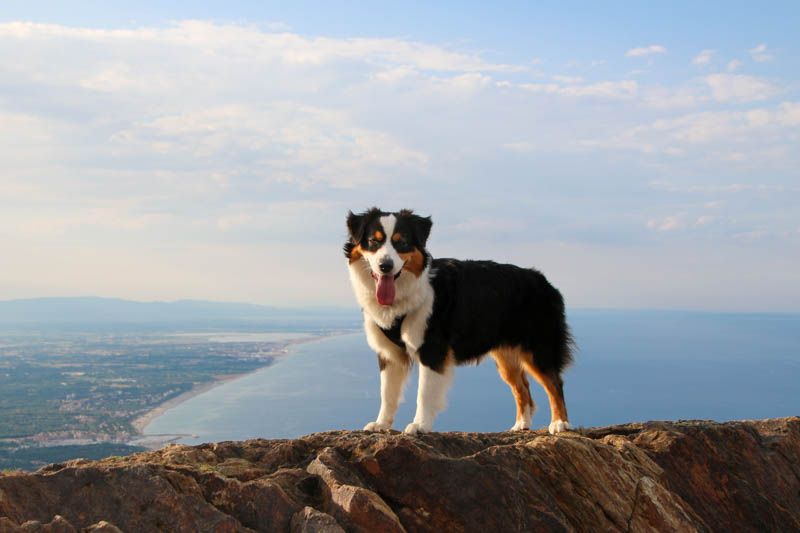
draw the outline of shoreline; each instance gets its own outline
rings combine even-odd
[[[191,389],[160,404],[133,419],[130,423],[135,432],[124,444],[143,446],[150,449],[158,449],[177,439],[194,436],[186,434],[169,434],[147,435],[143,432],[151,422],[168,411],[193,398],[224,384],[252,374],[270,366],[277,362],[279,358],[290,355],[290,348],[300,344],[322,340],[342,335],[356,332],[357,330],[343,330],[319,335],[314,334],[304,337],[283,341],[274,351],[275,358],[269,363],[244,373],[220,375],[212,381],[195,385]]]
[[[131,421],[131,425],[135,432],[135,437],[144,437],[144,430],[150,422],[167,411],[194,397],[211,390],[216,387],[247,375],[249,373],[242,373],[240,374],[229,374],[216,376],[213,381],[194,385],[191,389],[176,396],[158,405]],[[256,370],[259,370],[271,365],[266,365]]]

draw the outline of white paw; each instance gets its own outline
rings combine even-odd
[[[419,433],[425,433],[430,431],[432,429],[429,427],[425,427],[422,423],[412,422],[405,427],[404,433],[408,435],[416,435]]]
[[[521,431],[530,429],[530,423],[522,420],[518,420],[510,429],[509,431]]]
[[[371,422],[365,425],[363,429],[365,431],[387,431],[391,429],[391,424],[387,424],[376,421],[375,422]]]
[[[560,420],[555,420],[550,423],[548,430],[550,434],[556,434],[566,430],[570,428],[570,425],[568,421]]]

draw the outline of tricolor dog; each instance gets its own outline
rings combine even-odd
[[[363,313],[367,342],[378,355],[381,389],[381,406],[376,420],[367,424],[365,430],[389,430],[392,426],[411,364],[416,361],[420,366],[416,415],[404,432],[411,434],[431,431],[436,416],[444,408],[455,365],[476,361],[488,354],[495,360],[500,376],[510,386],[516,402],[516,421],[511,430],[529,430],[535,407],[529,389],[528,374],[543,386],[548,396],[551,409],[550,434],[569,428],[561,377],[562,370],[571,362],[571,338],[566,321],[562,296],[539,271],[488,261],[433,259],[425,247],[433,224],[430,217],[421,217],[408,210],[390,213],[373,208],[360,214],[349,213],[347,220],[349,238],[344,246],[352,286]]]

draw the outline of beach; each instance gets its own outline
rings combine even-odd
[[[214,381],[195,385],[192,389],[172,398],[134,419],[131,424],[137,435],[143,436],[145,427],[154,419],[174,407],[196,396],[211,390],[215,387],[225,383],[245,376],[247,373],[241,374],[234,374],[215,377]]]
[[[138,416],[130,423],[136,434],[128,441],[129,445],[142,446],[151,449],[158,449],[169,443],[185,438],[193,438],[197,436],[189,433],[167,433],[145,434],[145,430],[151,422],[169,411],[190,400],[225,384],[251,375],[273,365],[280,358],[290,355],[293,347],[301,344],[323,340],[351,332],[339,332],[327,333],[323,335],[308,335],[283,341],[275,347],[271,354],[276,358],[250,372],[235,374],[226,374],[217,376],[213,381],[197,384],[187,391],[171,398]]]

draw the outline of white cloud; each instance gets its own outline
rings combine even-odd
[[[752,59],[757,62],[765,62],[772,61],[774,57],[768,49],[768,46],[764,43],[762,43],[749,50],[749,53]]]
[[[667,53],[667,49],[661,45],[654,44],[649,46],[639,47],[630,49],[625,53],[626,57],[643,57],[653,55],[659,55]]]
[[[718,172],[741,172],[746,168],[757,174],[771,168],[785,173],[800,163],[797,152],[794,147],[800,138],[800,102],[785,102],[775,106],[733,111],[705,111],[658,119],[649,123],[632,127],[615,134],[607,134],[582,141],[583,145],[592,149],[611,149],[636,151],[652,157],[667,156],[689,162],[689,170],[700,161],[704,161]]]
[[[705,77],[705,80],[712,92],[714,99],[720,102],[728,102],[743,103],[768,99],[777,94],[778,89],[768,82],[760,78],[752,76],[737,74],[713,74]]]
[[[713,185],[678,185],[668,182],[658,181],[654,181],[649,184],[653,189],[676,193],[722,194],[734,194],[744,192],[773,193],[779,194],[786,193],[795,193],[800,192],[800,186],[793,187],[780,185],[773,185],[754,183],[736,183]],[[704,204],[705,207],[710,208],[719,207],[723,202],[718,200]]]
[[[34,217],[21,216],[20,210],[8,209],[4,210],[0,218],[5,231],[9,231],[17,237],[32,238],[48,238],[59,237],[71,231],[88,231],[98,228],[104,228],[118,233],[123,232],[139,231],[162,224],[168,221],[169,215],[161,213],[142,213],[123,206],[113,206],[109,207],[96,207],[76,209],[66,213],[60,210],[52,209],[37,210]]]
[[[685,227],[685,221],[686,213],[680,213],[678,214],[669,216],[662,218],[654,218],[647,221],[647,227],[662,232],[666,232],[681,229]]]
[[[585,82],[584,78],[576,76],[554,75],[551,78],[557,82],[565,84],[579,84]]]
[[[698,53],[692,60],[692,64],[699,66],[705,66],[709,64],[715,51],[711,49],[705,49]]]
[[[628,99],[634,97],[637,93],[640,85],[634,80],[621,80],[619,81],[605,81],[585,84],[529,83],[513,84],[506,82],[498,82],[498,86],[505,87],[516,87],[532,93],[547,94],[569,97],[593,97],[609,99]]]
[[[733,235],[733,238],[741,241],[750,242],[759,240],[770,235],[769,231],[762,229],[755,229],[753,230],[740,232]]]
[[[254,166],[247,171],[267,182],[291,182],[299,184],[324,183],[339,187],[347,187],[390,180],[398,168],[422,169],[427,161],[426,154],[405,148],[388,134],[355,126],[346,113],[287,103],[280,103],[267,106],[230,105],[159,117],[154,120],[134,125],[115,134],[112,139],[115,149],[121,152],[158,154],[182,162],[186,167],[221,173],[237,166],[237,160],[252,159]]]
[[[340,39],[321,37],[311,38],[284,32],[278,33],[264,32],[256,27],[192,20],[178,22],[173,26],[162,28],[118,29],[114,30],[78,28],[49,24],[14,22],[0,24],[0,38],[24,39],[35,44],[45,44],[47,40],[57,39],[90,44],[114,46],[134,41],[144,47],[158,44],[190,49],[202,46],[205,54],[213,55],[223,53],[232,61],[241,60],[244,55],[261,63],[275,61],[298,65],[321,64],[339,60],[358,60],[366,58],[387,64],[406,64],[424,70],[455,72],[516,72],[525,70],[524,66],[489,63],[474,54],[456,52],[430,44],[391,38],[360,38]]]
[[[800,102],[784,102],[780,104],[778,116],[773,118],[780,124],[786,126],[800,126]]]
[[[700,78],[696,78],[677,86],[645,86],[641,92],[643,103],[649,107],[663,110],[696,107],[712,102],[727,104],[739,104],[767,100],[781,93],[784,89],[765,79],[749,75],[722,73],[714,73]]]
[[[460,93],[466,92],[471,93],[488,87],[492,82],[492,78],[489,76],[474,72],[476,73],[465,73],[460,75],[443,78],[439,77],[430,79],[438,89],[443,87],[447,89],[446,94],[452,94],[452,89]]]
[[[403,65],[399,66],[384,69],[374,74],[373,78],[382,82],[393,84],[419,76],[419,71],[411,66]]]
[[[570,96],[590,96],[610,98],[627,98],[635,96],[638,92],[639,86],[638,82],[634,80],[622,80],[620,81],[606,81],[580,86],[572,86],[561,89],[561,93]]]
[[[729,72],[734,72],[739,69],[742,65],[742,61],[735,59],[730,61],[729,61],[726,66],[726,70]]]
[[[644,90],[642,94],[642,102],[645,106],[656,109],[671,110],[675,109],[695,107],[709,101],[710,97],[705,83],[701,84],[694,80],[693,82],[682,86],[674,87],[649,87]]]
[[[163,79],[159,80],[152,78],[143,78],[138,76],[131,65],[119,62],[115,62],[105,66],[101,66],[99,70],[90,74],[77,82],[81,87],[92,90],[103,92],[116,92],[125,90],[148,91],[153,89],[154,85],[161,84],[163,88],[168,88],[169,84]]]
[[[292,30],[291,26],[284,22],[280,21],[274,21],[270,22],[267,22],[264,27],[268,30],[272,32],[289,32]]]
[[[762,121],[765,112],[770,117],[768,110],[753,110],[745,112],[707,112],[695,113],[675,118],[657,120],[649,127],[650,131],[664,134],[671,140],[683,143],[698,144],[727,140],[739,139],[745,140],[749,131],[768,125]]]
[[[249,225],[252,221],[252,215],[245,213],[236,213],[234,214],[226,214],[218,217],[216,223],[217,228],[223,231],[234,229]]]
[[[518,141],[509,143],[502,144],[504,148],[513,152],[520,153],[528,153],[532,152],[536,149],[536,145],[534,143],[526,141]]]
[[[262,233],[266,232],[279,233],[284,236],[293,237],[305,229],[302,225],[298,227],[297,222],[297,213],[324,212],[331,210],[334,206],[330,202],[322,201],[307,201],[299,200],[293,201],[258,203],[243,203],[227,207],[222,213],[218,215],[214,225],[228,237],[234,233]]]

